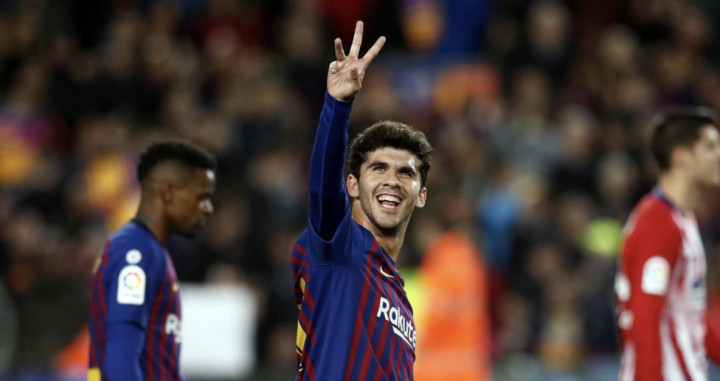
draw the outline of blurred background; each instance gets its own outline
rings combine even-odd
[[[92,264],[108,234],[134,215],[139,196],[134,171],[137,157],[147,143],[166,137],[183,137],[204,146],[219,158],[216,212],[203,236],[191,241],[175,238],[168,246],[184,286],[183,367],[189,380],[290,380],[294,378],[296,318],[289,264],[291,243],[306,225],[308,161],[324,92],[327,64],[334,59],[332,39],[340,36],[348,48],[356,19],[365,21],[365,47],[382,34],[389,40],[372,66],[353,108],[351,134],[379,119],[398,119],[426,132],[435,147],[427,208],[415,212],[399,263],[415,308],[418,331],[416,380],[615,380],[620,345],[615,325],[612,286],[623,224],[635,202],[654,185],[655,170],[644,145],[653,115],[668,105],[706,105],[720,112],[720,1],[700,0],[0,0],[0,380],[83,380],[87,364],[89,280]],[[710,307],[719,306],[720,195],[709,193],[697,215],[708,255]]]

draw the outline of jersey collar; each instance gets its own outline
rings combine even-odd
[[[653,196],[665,204],[669,206],[672,210],[677,212],[683,215],[685,214],[679,207],[668,198],[664,194],[659,186],[655,186],[652,191]]]
[[[139,218],[135,217],[130,221],[147,232],[151,236],[156,240],[158,240],[157,239],[153,233],[147,225],[141,220]]]

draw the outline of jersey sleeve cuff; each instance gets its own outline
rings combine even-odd
[[[333,108],[338,111],[345,111],[349,114],[354,102],[354,99],[347,102],[338,100],[333,97],[327,92],[325,94],[325,104]]]

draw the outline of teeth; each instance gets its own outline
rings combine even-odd
[[[398,203],[401,201],[399,197],[397,197],[389,195],[382,195],[378,197],[378,200],[381,202],[386,201]]]

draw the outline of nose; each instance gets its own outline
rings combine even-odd
[[[398,187],[400,186],[399,173],[398,173],[394,171],[388,171],[384,179],[383,180],[383,185],[390,187]]]

